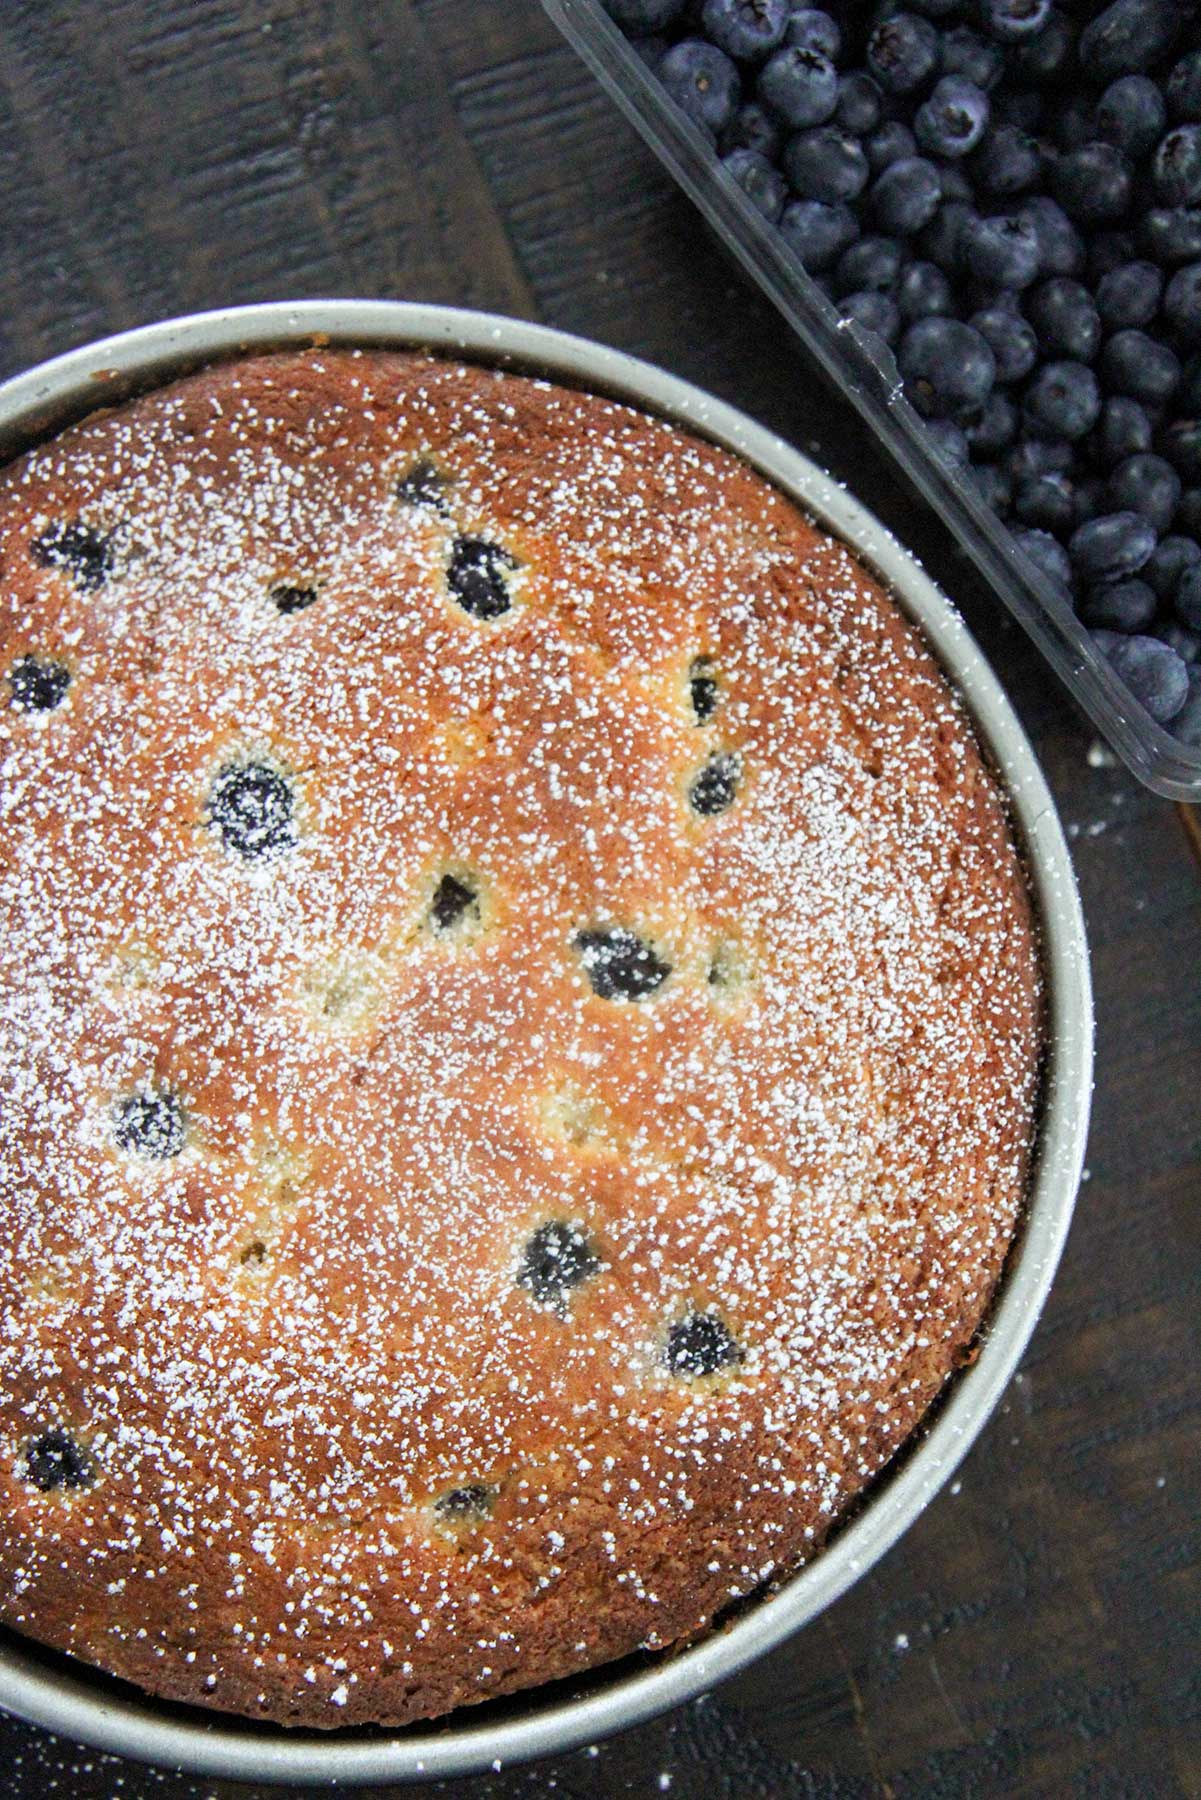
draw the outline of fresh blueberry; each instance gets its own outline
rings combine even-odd
[[[1190,745],[1201,745],[1201,670],[1194,667],[1188,671],[1188,693],[1185,703],[1171,721],[1171,730],[1183,742]]]
[[[742,61],[753,61],[763,59],[783,41],[790,14],[789,0],[704,0],[701,15],[702,28],[710,41],[732,58]]]
[[[574,941],[594,993],[601,999],[634,1001],[644,998],[659,988],[671,971],[671,967],[640,937],[627,927],[617,925],[583,930],[576,934]]]
[[[1075,521],[1075,504],[1074,485],[1067,473],[1047,472],[1029,476],[1014,485],[1014,512],[1024,525],[1061,536],[1069,532]]]
[[[1017,485],[1031,476],[1046,473],[1070,474],[1075,462],[1075,447],[1064,440],[1026,438],[1021,440],[1007,453],[1006,462],[1012,479]]]
[[[653,73],[657,73],[658,67],[669,46],[669,40],[661,34],[635,37],[631,41],[631,47],[640,60]]]
[[[843,252],[836,269],[836,287],[839,294],[844,295],[862,290],[890,291],[896,285],[902,261],[901,247],[894,239],[883,236],[869,236],[861,239]]]
[[[972,202],[976,190],[962,162],[954,160],[944,160],[935,164],[938,174],[941,196],[944,201],[954,200]]]
[[[1089,586],[1139,572],[1155,549],[1156,534],[1152,524],[1132,510],[1099,515],[1080,525],[1071,537],[1068,547],[1070,556],[1082,580]]]
[[[962,270],[962,256],[964,239],[967,228],[978,216],[972,206],[966,202],[954,200],[943,202],[932,219],[919,235],[916,245],[922,257],[932,262],[950,276],[957,279]]]
[[[728,56],[714,45],[694,37],[681,40],[666,53],[659,64],[658,76],[667,93],[685,114],[715,140],[732,121],[739,103],[741,85],[737,68]]]
[[[691,1311],[670,1327],[664,1350],[664,1362],[670,1374],[682,1378],[699,1378],[712,1375],[742,1360],[742,1352],[724,1322],[712,1312]]]
[[[1026,312],[1038,335],[1040,347],[1047,357],[1064,357],[1083,362],[1090,362],[1096,354],[1101,339],[1101,322],[1093,297],[1081,283],[1069,277],[1053,277],[1034,288],[1026,299]]]
[[[1178,24],[1177,0],[1115,0],[1085,27],[1079,42],[1078,55],[1081,66],[1093,82],[1107,82],[1123,74],[1142,72],[1151,68],[1171,46]]]
[[[866,58],[869,71],[887,92],[897,94],[910,93],[920,88],[934,75],[940,61],[940,43],[938,31],[927,19],[902,11],[881,20],[870,33],[867,41]]]
[[[774,52],[763,67],[758,84],[758,96],[764,106],[793,131],[827,122],[834,111],[838,96],[838,78],[833,63],[820,53],[796,46],[787,46]]]
[[[943,74],[961,76],[987,93],[991,91],[1001,79],[1005,66],[1005,53],[1000,45],[983,37],[969,26],[959,25],[949,29],[942,38],[941,63]]]
[[[173,1160],[183,1150],[186,1132],[184,1111],[178,1097],[167,1089],[153,1089],[127,1096],[116,1108],[113,1115],[113,1137],[118,1149],[129,1155],[135,1155],[151,1161]]]
[[[535,1301],[542,1305],[565,1311],[572,1290],[594,1276],[600,1269],[600,1258],[587,1232],[579,1225],[568,1221],[552,1220],[539,1226],[525,1244],[516,1274],[516,1283],[528,1289]]]
[[[1109,650],[1109,661],[1115,672],[1154,719],[1162,723],[1172,720],[1182,709],[1189,695],[1189,681],[1187,665],[1171,647],[1155,637],[1138,634],[1119,639]]]
[[[742,149],[730,151],[722,159],[723,165],[758,211],[772,224],[778,223],[787,199],[788,189],[784,178],[765,157],[754,151]]]
[[[839,312],[845,320],[851,321],[872,332],[888,345],[894,344],[902,327],[898,306],[888,295],[874,290],[862,290],[842,297],[838,301]]]
[[[1096,283],[1112,270],[1135,260],[1137,252],[1134,237],[1130,232],[1118,229],[1097,230],[1090,235],[1087,246],[1087,273],[1090,280]]]
[[[1166,88],[1167,110],[1174,121],[1201,122],[1201,49],[1186,54],[1174,65],[1167,79]]]
[[[847,205],[799,199],[786,205],[780,221],[781,235],[808,271],[815,272],[828,268],[858,238],[859,226],[854,214]]]
[[[42,566],[66,572],[81,591],[92,592],[103,586],[113,573],[115,562],[112,536],[76,520],[71,522],[51,524],[33,540],[30,547],[34,557]]]
[[[1092,587],[1079,604],[1079,616],[1087,625],[1123,633],[1141,632],[1153,622],[1157,608],[1157,599],[1153,589],[1144,581],[1136,576]]]
[[[1162,431],[1160,445],[1163,454],[1174,467],[1191,483],[1201,480],[1201,420],[1195,417],[1174,420]]]
[[[676,21],[684,12],[688,0],[602,0],[605,9],[621,27],[627,31],[641,33],[661,32]]]
[[[881,96],[878,84],[864,71],[851,71],[839,77],[837,101],[832,121],[842,129],[860,137],[872,132],[879,123],[881,110]]]
[[[787,21],[784,40],[789,45],[817,52],[834,64],[838,61],[842,47],[842,36],[836,20],[824,9],[802,6],[793,8]]]
[[[1159,197],[1168,206],[1189,206],[1201,201],[1201,124],[1186,123],[1176,126],[1163,137],[1156,149],[1152,162],[1152,175]]]
[[[1045,24],[1031,36],[1019,39],[1009,47],[1008,65],[1015,80],[1040,84],[1055,84],[1070,73],[1077,41],[1078,26],[1067,14],[1052,6]]]
[[[914,132],[920,147],[929,155],[958,159],[972,151],[980,141],[988,124],[989,104],[987,94],[962,76],[944,76],[936,84],[928,99],[919,107],[914,120]]]
[[[869,136],[865,146],[869,164],[873,172],[880,172],[898,161],[911,158],[916,154],[916,139],[908,127],[899,120],[887,121]]]
[[[1120,152],[1111,144],[1094,140],[1066,153],[1053,169],[1052,183],[1056,200],[1072,218],[1091,225],[1122,217],[1130,203],[1131,177],[1129,168]]]
[[[981,17],[987,31],[1001,42],[1012,42],[1031,37],[1045,27],[1051,15],[1051,0],[981,0]]]
[[[59,1426],[40,1434],[27,1444],[23,1454],[21,1472],[23,1479],[40,1492],[77,1489],[89,1485],[94,1477],[90,1459],[72,1436]]]
[[[1153,319],[1158,311],[1163,291],[1163,275],[1154,264],[1141,260],[1119,264],[1102,275],[1096,286],[1096,305],[1102,324],[1110,331],[1145,325]]]
[[[1146,452],[1133,455],[1117,466],[1109,478],[1108,499],[1114,511],[1130,510],[1147,518],[1159,533],[1165,532],[1171,523],[1181,494],[1182,484],[1178,472],[1161,456]]]
[[[1005,516],[1011,507],[1013,495],[1012,483],[1007,471],[1002,464],[977,464],[970,467],[969,473],[972,482],[986,505],[997,514]]]
[[[1174,602],[1184,575],[1190,569],[1201,569],[1201,545],[1192,539],[1176,534],[1163,537],[1142,572],[1162,602],[1169,604]]]
[[[1045,275],[1078,275],[1085,263],[1084,243],[1077,229],[1059,204],[1048,196],[1038,195],[1023,200],[1017,208],[1017,215],[1031,225],[1038,240],[1040,270]]]
[[[970,323],[986,340],[994,354],[997,380],[1005,384],[1022,380],[1033,370],[1037,361],[1038,347],[1034,328],[1022,317],[1001,307],[991,306],[972,314]]]
[[[750,101],[738,108],[721,137],[720,146],[725,154],[737,149],[751,150],[773,161],[779,153],[783,136],[778,124],[757,101]]]
[[[1165,319],[1179,340],[1191,346],[1201,343],[1201,261],[1179,268],[1169,281],[1164,297],[1163,307]]]
[[[1130,457],[1149,452],[1153,439],[1152,421],[1141,403],[1127,396],[1112,396],[1104,401],[1091,445],[1096,462],[1103,468],[1112,468]]]
[[[1128,395],[1153,406],[1166,402],[1178,384],[1181,370],[1179,360],[1170,348],[1138,329],[1125,329],[1112,335],[1104,345],[1099,361],[1100,373],[1108,391]]]
[[[960,468],[968,467],[970,461],[970,451],[965,432],[950,419],[930,418],[925,423],[927,441],[940,459]]]
[[[1166,110],[1160,88],[1148,76],[1128,75],[1119,78],[1108,86],[1098,102],[1096,112],[1096,131],[1099,138],[1110,143],[1131,160],[1141,159],[1156,145],[1165,129]]]
[[[9,672],[11,695],[10,704],[19,711],[43,713],[57,709],[64,699],[71,682],[71,673],[67,665],[56,659],[27,653],[15,661]]]
[[[900,342],[898,365],[910,397],[921,412],[935,416],[969,416],[983,405],[993,385],[997,366],[991,348],[980,332],[956,319],[937,317],[919,320],[907,328]]]
[[[1042,165],[1042,156],[1036,139],[1012,125],[1003,124],[989,128],[984,135],[971,164],[972,173],[981,190],[988,195],[1003,197],[1024,193],[1038,180]]]
[[[891,163],[876,179],[871,188],[869,197],[876,220],[884,231],[905,237],[913,236],[932,219],[942,200],[937,168],[924,157],[910,157]]]
[[[1201,257],[1201,208],[1156,208],[1149,209],[1141,221],[1141,241],[1147,255],[1157,263],[1170,265],[1193,261]]]
[[[1182,494],[1174,524],[1179,532],[1201,541],[1201,486],[1193,486],[1185,489]]]
[[[1191,631],[1201,631],[1201,561],[1185,567],[1179,577],[1174,598],[1174,610],[1180,623]]]
[[[975,278],[988,286],[1021,289],[1035,280],[1040,270],[1040,247],[1035,226],[1019,215],[1000,214],[968,221],[963,236],[963,254],[966,267]]]
[[[950,284],[943,272],[934,263],[918,260],[907,265],[901,273],[897,286],[896,297],[901,317],[905,323],[911,323],[920,318],[951,314],[954,310],[954,298]]]
[[[1018,547],[1034,564],[1037,570],[1057,589],[1067,593],[1070,589],[1072,578],[1071,562],[1061,543],[1046,530],[1028,529],[1014,531],[1014,540]]]
[[[1190,668],[1190,696],[1195,678],[1201,678],[1201,670],[1193,666],[1201,662],[1201,633],[1190,630],[1173,620],[1152,627],[1152,634],[1171,647]]]
[[[796,134],[789,141],[784,151],[783,166],[791,187],[799,196],[831,203],[854,200],[868,183],[869,165],[863,149],[856,138],[835,126],[827,125]]]
[[[1018,410],[1013,401],[1003,392],[993,391],[985,402],[977,418],[964,429],[974,460],[992,460],[1011,445],[1017,435],[1019,420]]]
[[[1083,475],[1075,479],[1073,485],[1074,518],[1077,526],[1099,518],[1108,511],[1106,503],[1106,484],[1100,476]]]
[[[690,785],[688,796],[691,809],[701,816],[712,817],[726,811],[736,800],[741,771],[740,759],[732,752],[719,751],[711,755]]]

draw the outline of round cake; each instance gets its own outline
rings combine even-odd
[[[1022,863],[968,720],[916,631],[861,565],[737,458],[623,405],[537,380],[417,354],[315,350],[231,360],[89,419],[0,472],[0,1504],[0,1621],[164,1697],[303,1726],[407,1722],[697,1636],[736,1601],[798,1567],[899,1447],[971,1349],[1020,1217],[1035,1129],[1042,1030],[1038,950]]]

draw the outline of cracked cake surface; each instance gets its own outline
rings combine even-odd
[[[416,354],[315,350],[227,361],[83,422],[0,472],[0,1621],[163,1696],[293,1724],[403,1723],[697,1635],[731,1602],[799,1565],[909,1434],[971,1346],[1020,1216],[1035,1128],[1043,1014],[1037,946],[1021,861],[968,720],[916,631],[856,559],[737,458],[627,407],[540,381]]]

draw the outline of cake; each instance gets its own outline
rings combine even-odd
[[[0,1622],[161,1697],[292,1725],[402,1724],[694,1638],[807,1560],[914,1430],[973,1346],[1021,1215],[1036,1127],[1043,1024],[1037,931],[1005,804],[964,711],[916,630],[863,566],[738,458],[626,406],[542,381],[422,354],[317,349],[231,359],[89,418],[0,471],[0,854]]]

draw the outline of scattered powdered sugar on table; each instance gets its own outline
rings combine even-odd
[[[968,728],[921,645],[851,559],[733,459],[620,407],[549,386],[417,358],[318,353],[227,366],[92,422],[33,454],[0,481],[0,613],[13,702],[1,715],[0,1180],[0,1609],[10,1623],[173,1696],[306,1721],[405,1720],[683,1636],[805,1555],[910,1430],[968,1345],[1000,1268],[1021,1201],[1034,1116],[1039,1034],[1036,960],[1020,870]]]

